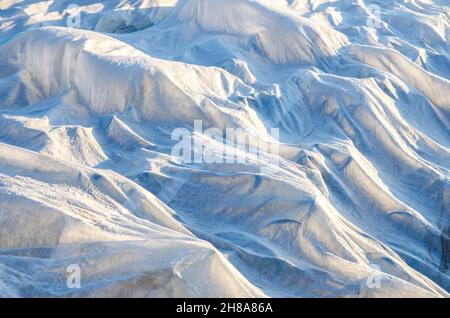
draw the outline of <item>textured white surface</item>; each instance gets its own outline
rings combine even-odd
[[[214,0],[68,1],[24,1],[0,0],[0,296],[239,297],[285,296],[292,297],[449,297],[450,281],[448,266],[448,229],[450,221],[450,7],[448,1],[391,0],[387,1]],[[171,131],[178,127],[192,127],[195,120],[202,120],[204,127],[241,128],[253,135],[267,136],[273,126],[280,129],[280,169],[271,173],[261,173],[270,162],[263,156],[245,164],[182,164],[171,155]],[[81,290],[66,287],[66,267],[72,263],[81,266]],[[67,27],[69,4],[80,5],[80,29]],[[370,8],[375,3],[381,6],[381,23],[374,28]],[[369,288],[368,279],[382,276],[381,288]]]

